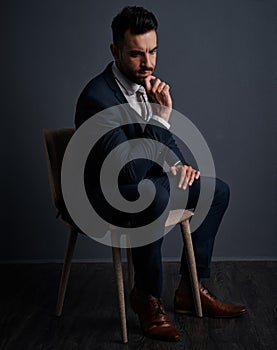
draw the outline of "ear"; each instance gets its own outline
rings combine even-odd
[[[110,47],[111,52],[116,62],[119,58],[119,49],[115,44],[111,44]]]

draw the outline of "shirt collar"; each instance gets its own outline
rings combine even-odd
[[[124,89],[126,93],[126,94],[130,96],[135,94],[142,86],[135,83],[131,81],[120,71],[115,63],[115,61],[112,66],[112,71],[117,81]]]

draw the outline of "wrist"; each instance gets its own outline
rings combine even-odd
[[[171,107],[163,106],[164,105],[159,105],[155,104],[153,108],[153,114],[157,115],[158,116],[164,120],[168,123],[169,121],[172,109]]]
[[[188,163],[184,160],[178,160],[177,162],[173,164],[174,168],[176,166],[188,166]]]

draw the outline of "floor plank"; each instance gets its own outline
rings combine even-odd
[[[173,296],[178,280],[178,263],[164,263],[164,284],[163,301],[170,317],[182,335],[182,341],[178,343],[168,343],[152,340],[142,336],[137,317],[129,307],[127,286],[126,288],[129,341],[127,345],[120,344],[121,336],[112,264],[107,263],[73,264],[72,268],[62,316],[58,318],[54,315],[58,286],[61,270],[61,264],[0,264],[1,287],[0,292],[0,350],[80,350],[105,349],[114,350],[118,349],[161,350],[172,349],[209,350],[277,350],[277,262],[213,262],[211,278],[205,282],[212,292],[224,300],[241,303],[247,306],[249,312],[241,318],[227,320],[175,315],[173,311]]]

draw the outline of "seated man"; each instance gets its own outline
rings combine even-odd
[[[98,141],[88,159],[85,174],[85,180],[88,196],[95,207],[101,207],[103,216],[107,215],[111,218],[123,220],[130,217],[112,210],[101,200],[99,172],[106,156],[117,146],[126,140],[141,139],[135,144],[126,142],[126,147],[114,161],[124,165],[119,177],[119,187],[123,196],[131,202],[138,198],[137,186],[144,178],[153,182],[156,188],[155,197],[146,214],[132,216],[131,227],[143,225],[159,217],[155,230],[163,233],[166,216],[161,214],[169,204],[169,209],[180,208],[196,208],[201,186],[211,186],[214,180],[200,175],[199,171],[187,164],[170,131],[170,123],[172,104],[169,85],[153,75],[156,64],[157,46],[157,21],[154,15],[142,7],[125,7],[112,21],[113,41],[111,48],[114,59],[101,74],[90,81],[81,93],[77,103],[75,124],[77,128],[90,118],[95,118],[95,124],[100,120],[94,116],[99,112],[116,105],[128,103],[131,108],[128,125],[123,126],[118,115],[109,114],[105,122],[108,132]],[[130,295],[131,306],[138,315],[144,335],[168,341],[176,341],[180,339],[180,335],[169,320],[160,300],[162,291],[162,264],[161,249],[163,238],[161,233],[161,237],[149,244],[132,248],[135,276],[135,286]],[[200,279],[210,277],[210,267],[215,237],[229,202],[229,186],[222,181],[216,178],[214,195],[207,216],[192,236],[195,253],[200,292],[204,316],[217,317],[233,317],[241,315],[246,311],[245,307],[222,303],[201,284]],[[185,254],[183,253],[180,270],[181,277],[174,299],[174,309],[176,313],[187,314],[194,312],[194,308]],[[154,162],[159,156],[171,166],[169,176]],[[154,150],[148,140],[154,140],[159,142]],[[163,143],[173,153],[163,152]],[[132,157],[136,152],[140,157]],[[169,188],[169,182],[174,185]],[[149,154],[153,157],[149,161]],[[133,124],[129,122],[135,119]]]

